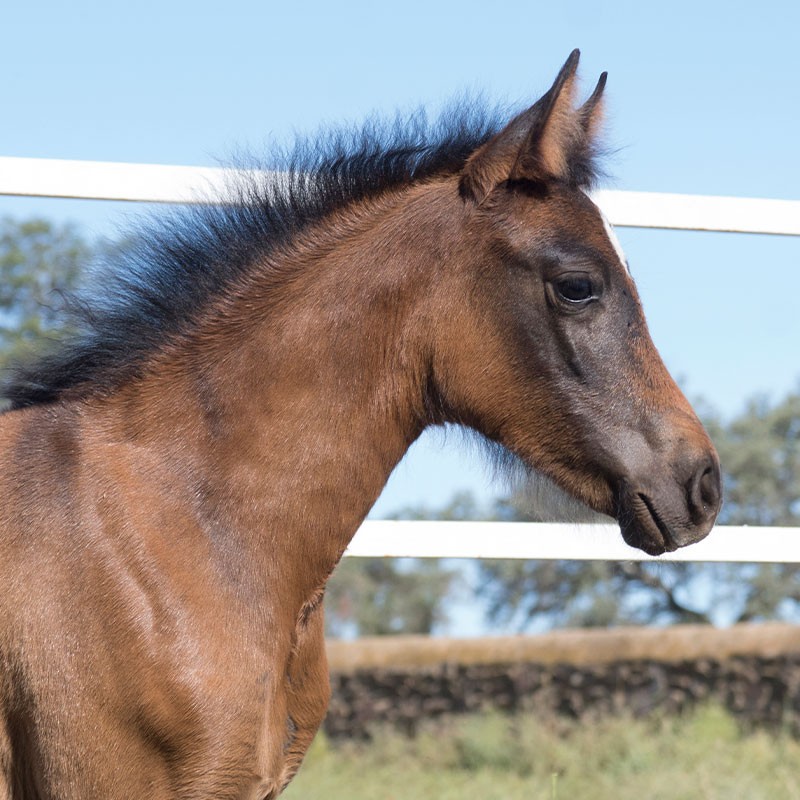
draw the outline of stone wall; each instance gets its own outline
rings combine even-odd
[[[661,630],[574,631],[537,637],[513,637],[473,640],[451,640],[448,647],[420,636],[331,644],[332,699],[324,727],[330,736],[367,737],[373,724],[388,723],[412,733],[421,721],[441,715],[495,709],[583,718],[588,716],[625,713],[640,717],[654,712],[675,713],[710,700],[723,704],[746,724],[783,726],[800,736],[800,628],[777,625],[745,626],[720,631],[699,625]]]

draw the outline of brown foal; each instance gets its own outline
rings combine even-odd
[[[101,310],[86,311],[81,334],[41,362],[19,370],[5,391],[14,408],[1,416],[0,701],[0,798],[275,798],[294,775],[324,715],[329,697],[321,605],[327,579],[398,461],[426,426],[453,422],[473,428],[597,511],[617,516],[625,540],[655,555],[696,541],[710,531],[721,502],[718,460],[708,436],[659,358],[648,334],[637,291],[608,225],[588,195],[605,74],[584,106],[574,107],[576,50],[542,99],[502,127],[465,112],[424,131],[418,119],[383,136],[372,128],[299,161],[281,177],[254,179],[231,204],[197,208],[169,221],[123,261]]]

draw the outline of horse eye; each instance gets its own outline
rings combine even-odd
[[[594,295],[593,287],[590,279],[582,277],[569,277],[555,281],[553,285],[560,298],[571,303],[580,303],[591,299]]]

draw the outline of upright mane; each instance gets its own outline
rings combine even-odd
[[[264,263],[269,254],[333,212],[433,177],[457,174],[473,152],[500,129],[508,114],[479,102],[453,104],[432,122],[422,110],[386,122],[373,118],[362,126],[324,131],[314,138],[299,140],[291,151],[279,151],[261,164],[249,158],[226,203],[185,206],[154,218],[131,236],[127,244],[96,265],[94,282],[100,289],[84,291],[66,299],[65,321],[75,332],[36,362],[12,366],[0,392],[13,409],[54,402],[65,397],[108,391],[139,375],[151,355],[191,330],[205,309],[241,286],[253,269],[272,269],[280,279],[280,266]],[[579,155],[581,182],[590,183],[593,173],[585,154]]]

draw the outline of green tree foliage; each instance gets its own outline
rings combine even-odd
[[[91,249],[72,226],[56,226],[46,220],[36,219],[19,222],[6,218],[0,221],[0,367],[18,359],[27,359],[47,341],[56,338],[63,333],[63,318],[59,317],[58,310],[63,292],[74,286],[82,267],[91,257]]]
[[[447,602],[462,585],[461,571],[449,567],[439,559],[420,559],[352,558],[342,561],[329,583],[326,595],[326,623],[329,634],[339,637],[346,634],[377,635],[405,633],[427,634],[448,621]],[[448,505],[441,509],[407,508],[394,515],[394,519],[415,520],[471,520],[480,519],[511,520],[516,518],[517,512],[510,500],[498,500],[489,510],[480,508],[469,492],[456,493]]]
[[[329,583],[325,600],[327,630],[330,635],[339,636],[347,635],[430,634],[437,625],[447,621],[443,601],[453,588],[456,572],[443,567],[437,559],[348,558],[342,561]]]
[[[726,425],[715,416],[707,418],[707,426],[718,450],[724,472],[725,493],[721,521],[727,524],[745,524],[771,526],[800,526],[800,393],[791,394],[782,402],[772,405],[764,397],[751,401],[743,413]]]
[[[349,558],[342,561],[329,583],[326,593],[326,625],[329,634],[336,636],[351,634],[367,635],[408,634],[430,634],[434,628],[447,622],[446,602],[459,585],[459,571],[446,567],[440,559]],[[469,520],[485,517],[469,492],[457,493],[446,507],[434,510],[425,508],[407,508],[394,515],[395,519]],[[501,501],[493,511],[507,511]]]

